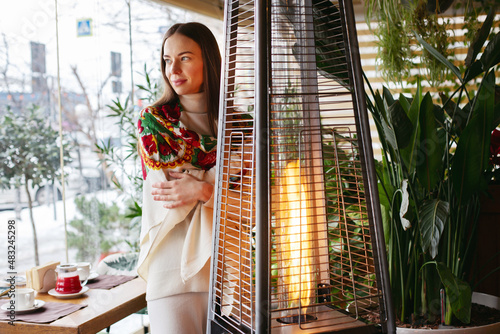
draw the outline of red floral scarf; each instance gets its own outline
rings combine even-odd
[[[196,132],[187,129],[179,120],[181,113],[181,108],[178,101],[171,104],[167,104],[160,106],[151,106],[143,109],[140,113],[138,124],[139,150],[143,165],[143,175],[145,179],[148,170],[157,170],[165,168],[173,169],[186,163],[189,163],[195,167],[205,170],[208,170],[214,166],[216,161],[216,138],[205,135],[201,135]]]

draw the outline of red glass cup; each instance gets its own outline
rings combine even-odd
[[[81,291],[82,287],[78,273],[77,266],[73,264],[62,264],[57,266],[56,270],[57,276],[55,291],[61,294],[70,294],[77,293]]]

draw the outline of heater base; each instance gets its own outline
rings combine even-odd
[[[384,332],[380,325],[371,324],[367,324],[351,317],[342,312],[334,311],[330,308],[322,306],[316,308],[315,316],[318,318],[314,321],[308,322],[300,326],[296,324],[285,325],[276,319],[271,319],[271,331],[268,333],[256,333],[259,334],[347,334],[378,334]],[[256,332],[244,326],[239,326],[232,320],[225,317],[210,320],[210,334],[251,334]]]
[[[317,320],[317,318],[313,316],[307,314],[305,315],[301,315],[300,317],[297,315],[290,317],[278,318],[277,321],[284,324],[298,324],[299,322],[299,317],[301,323],[308,323]]]
[[[297,325],[295,328],[282,329],[284,328],[278,329],[273,329],[270,334],[375,334],[382,333],[382,330],[375,325],[365,325],[361,327],[344,328],[344,329],[340,328],[332,329],[323,328],[304,330],[300,329]]]
[[[324,306],[321,306],[312,308],[307,312],[317,318],[315,321],[309,321],[299,326],[298,324],[288,325],[283,325],[280,315],[272,320],[271,323],[271,334],[325,334],[329,333],[346,334],[373,334],[381,332],[380,327],[377,325],[367,324],[359,320],[353,318],[343,312],[336,311]]]

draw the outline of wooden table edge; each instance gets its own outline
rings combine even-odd
[[[76,327],[66,324],[71,318],[78,318],[79,314],[85,312],[86,307],[78,310],[62,318],[56,320],[50,323],[38,324],[19,321],[14,322],[14,325],[9,325],[7,321],[0,321],[0,327],[2,330],[2,334],[22,334],[26,333],[35,334],[94,334],[108,327],[127,316],[136,312],[144,308],[147,304],[145,298],[145,282],[139,277],[108,290],[101,291],[119,291],[129,289],[129,285],[135,285],[144,284],[144,291],[139,292],[124,304],[120,304],[110,308],[107,313],[112,312],[112,314],[101,314],[89,319],[83,321]],[[88,304],[87,298],[80,298],[60,300],[63,302],[70,302],[78,304]],[[50,299],[51,296],[47,297],[44,296],[39,299]]]

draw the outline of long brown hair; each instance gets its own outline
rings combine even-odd
[[[187,23],[179,23],[174,25],[167,31],[163,37],[161,51],[161,70],[164,83],[164,90],[162,96],[153,104],[161,105],[173,102],[178,96],[170,85],[165,73],[165,61],[163,57],[165,41],[175,33],[181,34],[195,41],[201,48],[203,63],[203,78],[202,91],[206,92],[209,125],[215,137],[217,133],[216,128],[216,122],[218,118],[219,106],[220,81],[221,63],[221,57],[217,42],[211,31],[203,24],[196,22],[189,22]]]

